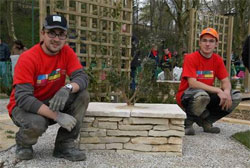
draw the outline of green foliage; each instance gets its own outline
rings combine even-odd
[[[250,149],[250,130],[248,130],[244,132],[239,132],[231,136],[236,140],[240,142],[240,143],[244,145],[248,148]]]
[[[6,130],[5,133],[10,134],[14,134],[15,132],[11,130]]]

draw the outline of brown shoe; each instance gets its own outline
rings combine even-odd
[[[208,121],[203,121],[202,125],[204,132],[211,133],[215,133],[216,134],[220,133],[220,128],[216,127],[213,127],[212,123],[206,122]]]

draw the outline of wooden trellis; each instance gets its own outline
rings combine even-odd
[[[130,70],[131,52],[132,21],[132,0],[49,0],[40,1],[40,28],[42,28],[43,21],[47,14],[55,14],[55,13],[64,15],[68,21],[69,28],[68,31],[68,43],[74,50],[82,63],[87,70],[91,70],[97,80],[97,84],[94,88],[98,95],[94,95],[104,97],[111,89],[109,86],[105,76],[112,65],[114,57],[120,57],[120,62],[119,67],[121,71],[125,72],[129,75]],[[121,51],[119,56],[116,51],[117,49],[117,43],[119,43],[118,49]],[[117,33],[119,37],[115,39]]]
[[[226,61],[226,66],[229,73],[230,73],[231,69],[231,61],[230,57],[232,49],[232,45],[233,25],[233,17],[231,16],[214,15],[210,14],[206,14],[199,12],[194,9],[193,8],[190,12],[190,30],[189,35],[188,52],[190,53],[195,51],[200,48],[199,47],[199,37],[202,30],[208,27],[212,27],[212,28],[216,29],[219,34],[219,44],[215,51],[217,53],[223,57]]]

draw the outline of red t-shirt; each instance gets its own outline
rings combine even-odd
[[[206,58],[201,55],[197,50],[196,52],[186,55],[184,61],[183,65],[183,69],[180,86],[176,96],[176,98],[178,105],[182,106],[181,103],[181,97],[183,93],[189,86],[187,79],[188,77],[195,78],[199,81],[208,85],[213,86],[215,78],[217,78],[220,80],[224,79],[224,78],[228,77],[228,73],[225,66],[222,58],[218,55],[214,53],[212,54],[211,58]]]
[[[17,84],[25,84],[30,83],[34,88],[34,97],[41,101],[51,98],[61,87],[65,85],[66,75],[70,76],[72,72],[82,68],[82,66],[79,61],[76,54],[74,52],[68,45],[65,45],[57,55],[51,56],[47,55],[41,48],[40,44],[37,44],[29,50],[23,53],[19,58],[17,63],[15,67],[13,83],[13,89],[10,97],[10,101],[7,107],[10,115],[12,111],[16,104],[15,97],[15,90],[14,86]]]

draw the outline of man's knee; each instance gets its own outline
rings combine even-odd
[[[38,137],[42,135],[47,129],[48,128],[48,124],[45,118],[41,116],[38,115],[37,117],[33,118],[30,122],[28,126],[28,128],[30,131],[31,132],[32,132],[34,136]]]
[[[186,112],[196,116],[199,116],[205,111],[206,107],[209,103],[210,102],[210,98],[209,94],[205,91],[201,89],[194,89],[190,88],[184,92],[184,94],[182,98],[182,102]]]
[[[232,90],[231,94],[232,100],[232,105],[230,109],[228,110],[229,114],[231,112],[238,106],[242,99],[242,95],[241,95],[240,91],[236,90]]]

